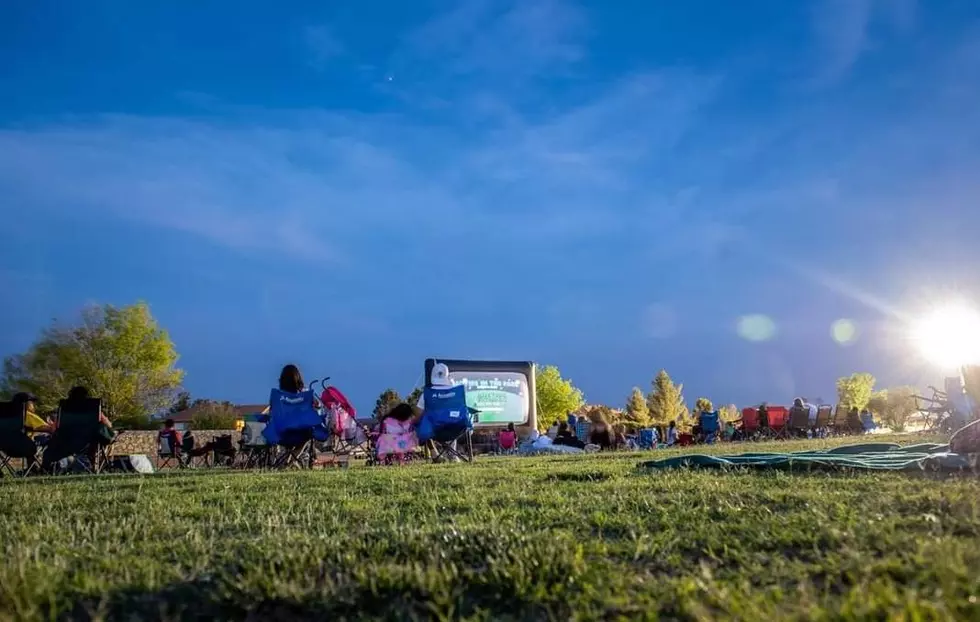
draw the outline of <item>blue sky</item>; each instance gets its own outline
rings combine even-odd
[[[903,337],[903,323],[929,300],[980,295],[980,9],[974,0],[880,0],[609,2],[463,0],[456,2],[61,2],[38,0],[0,6],[0,288],[0,353],[20,352],[53,317],[68,319],[85,303],[148,301],[177,344],[188,389],[198,396],[261,402],[283,363],[297,362],[309,377],[328,374],[365,409],[385,386],[411,390],[426,356],[516,359],[555,363],[595,401],[618,405],[664,366],[683,384],[689,401],[702,394],[723,402],[788,401],[796,394],[831,400],[837,376],[871,370],[884,384],[937,382],[943,372],[920,362]],[[765,313],[777,330],[758,343],[738,335],[739,318]],[[857,338],[842,346],[831,338],[831,324],[844,317],[857,327]]]

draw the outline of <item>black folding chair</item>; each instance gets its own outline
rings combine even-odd
[[[175,437],[171,435],[165,435],[158,438],[157,468],[161,469],[172,466],[182,469],[185,465],[181,457],[181,449],[176,446]]]
[[[26,476],[40,468],[37,446],[27,433],[25,423],[27,408],[27,403],[0,402],[0,476],[5,472],[13,476]],[[15,470],[12,464],[12,460],[21,460],[23,467],[20,471]]]
[[[57,428],[51,439],[48,450],[56,450],[65,457],[73,458],[87,471],[98,474],[109,461],[109,456],[113,439],[104,436],[100,418],[102,411],[102,400],[97,398],[87,398],[83,400],[62,400],[59,405]],[[77,460],[83,456],[86,460]],[[90,462],[89,457],[95,458]]]

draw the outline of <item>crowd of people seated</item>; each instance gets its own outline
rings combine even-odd
[[[78,429],[68,429],[61,425],[61,414],[82,411],[90,406],[90,395],[87,387],[77,386],[72,388],[60,403],[58,412],[55,417],[44,417],[37,412],[37,397],[25,392],[15,393],[10,402],[15,411],[23,413],[23,434],[3,439],[0,452],[32,464],[38,461],[42,472],[52,472],[55,467],[76,456],[87,460],[87,468],[98,468],[100,450],[112,444],[116,435],[111,422],[99,408],[96,419],[92,419],[93,425]]]

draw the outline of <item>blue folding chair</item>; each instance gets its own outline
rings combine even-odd
[[[454,458],[469,462],[473,459],[472,443],[473,417],[480,411],[467,407],[465,397],[465,387],[460,385],[452,388],[440,387],[427,387],[424,392],[424,411],[417,430],[420,442],[432,442],[434,449],[433,461],[439,461],[449,458]],[[460,450],[457,444],[460,440],[464,440],[465,450]]]
[[[284,468],[292,466],[303,468],[312,468],[315,457],[313,445],[315,429],[323,427],[323,417],[316,409],[314,394],[311,390],[295,393],[284,392],[278,389],[271,389],[269,401],[270,410],[268,423],[262,431],[262,435],[270,445],[278,445],[282,452],[272,465],[277,468]]]
[[[639,430],[638,444],[641,449],[651,449],[655,447],[657,442],[657,430],[654,428],[648,428]]]
[[[720,419],[718,411],[712,412],[703,412],[700,417],[700,425],[702,437],[705,443],[709,444],[713,444],[717,438],[720,431]]]

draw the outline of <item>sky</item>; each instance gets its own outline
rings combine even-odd
[[[880,385],[939,383],[945,371],[922,361],[906,339],[908,322],[930,306],[952,298],[980,302],[980,11],[975,0],[640,1],[498,0],[326,2],[38,0],[0,3],[0,333],[0,355],[24,351],[51,320],[71,321],[85,304],[146,302],[177,345],[188,391],[198,397],[262,403],[284,363],[297,363],[308,379],[327,375],[364,410],[389,385],[406,394],[419,381],[425,357],[523,360],[556,365],[595,403],[618,405],[665,367],[692,401],[701,394],[723,403],[785,403],[799,395],[832,401],[836,377],[863,370],[877,375]]]

